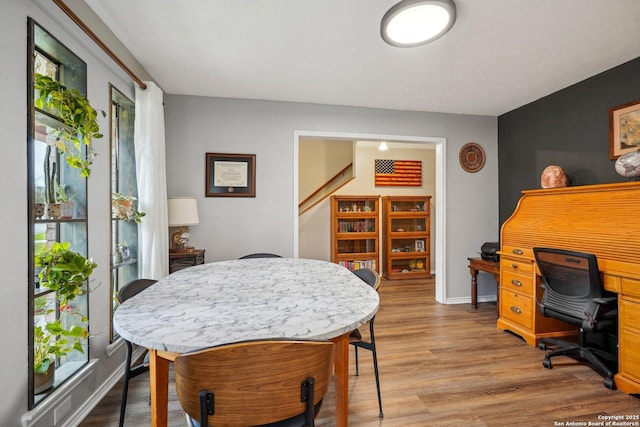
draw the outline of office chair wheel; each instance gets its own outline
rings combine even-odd
[[[546,359],[545,357],[542,362],[543,366],[548,369],[552,369],[552,367],[553,367],[550,359]]]
[[[541,350],[547,350],[547,344],[544,342],[540,341],[538,344],[538,348]]]
[[[611,390],[615,390],[616,388],[614,380],[611,378],[605,378],[603,382],[604,386],[609,389]]]

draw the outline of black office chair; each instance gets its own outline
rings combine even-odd
[[[124,340],[127,348],[126,353],[126,359],[125,370],[123,378],[123,386],[121,402],[119,426],[123,427],[127,400],[129,380],[145,372],[149,371],[148,365],[143,362],[135,366],[131,366],[133,349],[131,342]],[[123,303],[128,299],[136,295],[158,281],[151,279],[136,279],[124,285],[119,291],[117,295],[119,303]]]
[[[543,338],[539,343],[539,349],[546,350],[548,345],[560,347],[544,355],[543,366],[552,369],[551,357],[564,355],[580,360],[588,361],[592,367],[604,377],[604,385],[611,390],[615,389],[614,375],[617,370],[617,295],[603,291],[597,264],[596,256],[592,254],[551,248],[534,248],[534,253],[542,278],[543,295],[538,307],[544,316],[555,318],[579,327],[578,343],[549,338]]]
[[[254,254],[249,254],[241,257],[238,259],[244,259],[263,258],[281,258],[281,256],[276,254],[268,253],[252,253]]]
[[[205,427],[209,425],[240,426],[305,426],[312,427],[330,383],[333,369],[334,344],[329,341],[293,340],[259,340],[228,344],[178,356],[175,360],[175,380],[178,399],[186,413],[189,426]]]
[[[359,375],[358,349],[361,348],[371,351],[373,360],[376,385],[379,408],[379,418],[383,418],[379,377],[377,354],[375,339],[374,326],[375,316],[369,320],[370,341],[364,341],[361,334],[358,329],[355,330],[351,333],[349,338],[350,344],[354,346],[356,367],[356,376]],[[380,277],[376,271],[365,268],[354,270],[353,273],[376,290],[377,292],[380,282]]]

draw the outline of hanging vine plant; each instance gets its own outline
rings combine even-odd
[[[89,177],[91,172],[90,168],[95,156],[92,146],[92,140],[103,137],[99,130],[96,111],[90,104],[87,98],[76,89],[68,89],[62,83],[40,74],[36,74],[34,87],[39,92],[35,101],[36,107],[41,109],[46,108],[52,110],[64,125],[52,131],[52,135],[56,140],[55,144],[57,149],[66,155],[66,160],[70,167],[81,169],[82,177]],[[86,157],[83,153],[82,146],[86,146]]]
[[[81,254],[72,250],[69,242],[54,242],[50,248],[45,248],[35,256],[35,266],[41,268],[38,274],[39,284],[42,288],[55,292],[55,310],[59,311],[59,317],[53,320],[47,318],[55,311],[49,304],[47,295],[36,298],[34,305],[34,316],[43,317],[42,323],[38,322],[34,325],[34,353],[33,366],[36,377],[42,374],[43,378],[37,378],[36,393],[40,393],[48,388],[53,384],[51,375],[55,369],[55,358],[65,356],[74,351],[84,353],[83,345],[89,336],[87,316],[74,309],[77,296],[85,295],[88,291],[87,281],[97,266],[92,260],[86,258]]]

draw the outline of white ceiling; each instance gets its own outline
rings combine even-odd
[[[88,4],[133,54],[166,93],[220,97],[288,101],[407,110],[489,115],[499,115],[640,56],[640,0],[456,0],[458,18],[451,31],[435,42],[416,48],[395,48],[384,43],[379,34],[380,19],[396,0],[87,0]]]

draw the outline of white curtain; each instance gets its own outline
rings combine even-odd
[[[138,205],[140,210],[147,214],[142,219],[139,229],[139,273],[141,278],[160,279],[168,275],[168,256],[169,252],[165,155],[165,138],[163,92],[154,82],[144,82],[148,86],[144,91],[136,85],[135,115],[135,149],[138,192]]]

